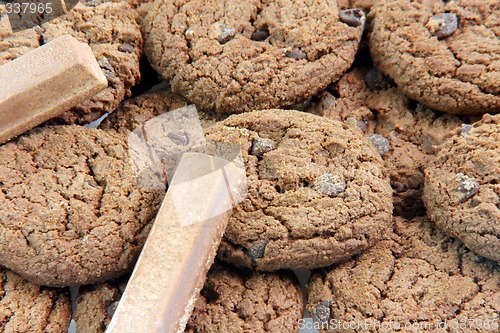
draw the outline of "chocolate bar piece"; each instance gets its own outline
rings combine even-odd
[[[87,44],[81,43],[71,36],[64,35],[0,67],[0,144],[5,142],[58,115],[96,94],[107,87],[108,82],[102,70],[96,60],[91,49]]]

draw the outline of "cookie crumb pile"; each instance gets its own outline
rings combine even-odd
[[[121,316],[125,289],[172,179],[171,159],[149,169],[133,159],[139,149],[130,139],[133,134],[153,157],[157,143],[147,146],[152,120],[178,114],[169,112],[183,108],[198,114],[197,135],[182,126],[157,128],[169,145],[181,151],[203,138],[209,146],[238,144],[247,187],[244,197],[233,208],[221,242],[204,284],[184,311],[187,322],[178,332],[296,332],[311,328],[322,332],[394,332],[481,333],[500,332],[500,2],[496,0],[248,0],[99,0],[83,1],[60,17],[12,32],[6,29],[7,6],[0,4],[0,67],[66,34],[89,46],[106,88],[70,109],[0,145],[0,332],[67,332],[73,319],[77,333],[105,333]],[[148,189],[143,180],[158,179],[160,186]],[[28,102],[11,115],[20,118]],[[168,281],[182,289],[183,281]],[[0,86],[16,83],[8,78]],[[169,244],[181,244],[178,236]],[[207,152],[197,145],[195,152]]]

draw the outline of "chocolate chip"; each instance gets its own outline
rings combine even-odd
[[[469,133],[469,132],[473,127],[472,125],[468,124],[462,124],[461,127],[461,133],[463,136],[467,136]]]
[[[220,44],[224,44],[231,40],[236,34],[237,33],[236,29],[235,29],[231,27],[222,27],[220,33],[216,39]]]
[[[174,143],[180,146],[184,146],[188,145],[189,141],[189,136],[188,138],[187,133],[179,131],[180,132],[172,132],[168,133],[167,137],[171,139]]]
[[[258,240],[248,249],[247,254],[253,259],[261,258],[264,256],[265,250],[266,247],[269,241],[267,240]]]
[[[302,52],[301,50],[295,49],[293,50],[289,50],[285,52],[285,55],[286,57],[298,60],[303,59],[306,57],[306,53]]]
[[[379,71],[375,68],[372,68],[366,73],[365,78],[365,82],[369,89],[373,90],[386,89],[390,87],[390,85],[386,77]]]
[[[346,182],[341,177],[337,175],[333,175],[329,173],[327,173],[320,176],[314,183],[314,189],[320,193],[326,195],[330,197],[337,197],[340,193],[344,192],[347,186]]]
[[[257,30],[252,34],[251,39],[255,41],[264,41],[270,35],[268,30],[266,29],[260,29],[258,30]]]
[[[385,155],[386,154],[390,151],[390,144],[388,140],[383,136],[378,134],[372,134],[367,136],[367,138],[375,147],[381,156]]]
[[[434,35],[439,39],[443,39],[453,34],[457,30],[458,26],[458,19],[455,13],[440,13],[433,16],[426,25],[430,32]]]
[[[324,300],[315,306],[315,307],[312,314],[312,318],[317,322],[322,325],[327,324],[330,318],[331,311],[330,307],[332,304],[332,300]]]
[[[117,301],[116,302],[112,302],[109,306],[108,305],[107,312],[110,317],[114,317],[113,316],[118,306],[119,302]]]
[[[472,197],[478,193],[480,185],[480,183],[474,179],[462,173],[458,173],[455,178],[458,183],[456,190],[458,194],[460,202],[464,202]]]
[[[122,43],[118,48],[119,51],[126,53],[132,53],[134,50],[134,46],[130,44],[126,43]]]
[[[106,57],[101,57],[98,61],[98,63],[103,71],[105,75],[108,80],[115,80],[118,78],[117,77],[115,73],[115,69],[114,68]]]
[[[356,120],[355,123],[358,128],[364,133],[366,133],[368,131],[368,127],[370,123],[370,121],[368,120]]]
[[[353,27],[357,27],[362,25],[364,26],[366,20],[366,16],[363,10],[358,8],[351,8],[349,9],[341,10],[339,14],[339,17],[340,21],[348,25]]]
[[[275,149],[277,145],[276,144],[274,140],[268,139],[259,138],[253,140],[251,149],[250,154],[257,156],[257,157],[261,157],[266,153]]]
[[[216,302],[219,299],[220,295],[212,284],[207,282],[204,286],[200,293],[206,300],[208,304],[212,304]]]

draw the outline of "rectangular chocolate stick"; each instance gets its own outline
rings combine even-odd
[[[238,199],[233,196],[244,181],[245,170],[222,158],[199,153],[184,153],[180,161],[170,186],[133,273],[106,332],[111,333],[133,332],[138,333],[166,333],[183,332],[195,303],[196,296],[202,288],[209,268],[213,262],[218,247],[227,224],[231,208]]]
[[[61,114],[107,87],[107,80],[88,45],[78,41],[72,36],[64,35],[0,67],[0,144],[1,144],[46,121]]]

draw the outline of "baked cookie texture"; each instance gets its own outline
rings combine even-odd
[[[120,106],[101,122],[98,128],[108,131],[114,132],[126,137],[134,130],[141,127],[149,120],[174,110],[188,106],[189,104],[184,98],[171,92],[170,88],[162,88],[157,90],[149,91],[134,98],[124,101]],[[198,110],[198,116],[201,126],[205,131],[216,123],[224,118],[223,116],[212,112],[207,112]]]
[[[463,241],[467,247],[479,254],[488,258],[500,261],[500,115],[493,116],[485,115],[481,121],[475,123],[466,130],[458,132],[441,146],[436,158],[425,171],[425,178],[424,199],[430,218],[446,233]]]
[[[237,269],[227,264],[215,263],[209,272],[204,286],[197,300],[191,317],[185,329],[185,333],[202,332],[297,332],[299,321],[302,317],[303,307],[303,297],[301,288],[293,273],[284,271],[277,273],[260,273]],[[104,333],[110,321],[127,282],[122,278],[121,280],[82,288],[76,302],[75,317],[77,328],[77,333]]]
[[[243,159],[247,168],[248,196],[234,209],[218,252],[218,257],[238,265],[269,271],[320,267],[344,260],[367,249],[381,239],[390,226],[392,207],[391,190],[387,173],[380,157],[370,143],[360,134],[342,123],[302,112],[273,109],[231,116],[208,130],[207,140],[238,143],[241,147]]]
[[[71,300],[68,289],[55,289],[34,285],[13,272],[4,268],[0,268],[0,328],[1,332],[6,333],[26,332],[37,333],[53,332],[54,333],[67,333],[71,318]]]
[[[80,285],[102,281],[119,276],[131,268],[147,236],[150,224],[159,208],[164,192],[159,190],[150,190],[139,187],[130,166],[126,141],[100,130],[73,125],[37,128],[0,147],[0,240],[0,264],[14,271],[36,284],[54,286]]]
[[[209,333],[254,332],[298,332],[299,321],[303,316],[303,294],[299,283],[293,273],[288,271],[282,271],[274,273],[262,273],[236,269],[229,265],[215,264],[210,271],[200,296],[197,300],[193,313],[186,327],[185,333],[205,332]]]
[[[113,131],[122,135],[128,136],[133,131],[141,126],[147,121],[153,118],[161,115],[169,111],[184,107],[188,105],[187,101],[178,95],[174,94],[168,89],[159,90],[147,92],[136,97],[125,101],[114,111],[100,123],[99,128],[108,131]]]
[[[426,214],[422,199],[424,179],[424,170],[434,158],[435,148],[451,136],[453,131],[475,119],[474,117],[468,117],[436,112],[408,98],[396,87],[391,80],[384,76],[374,68],[358,67],[343,75],[339,81],[313,99],[306,111],[329,118],[341,121],[348,124],[362,133],[376,143],[381,153],[385,166],[389,173],[393,192],[394,214],[409,218]]]
[[[369,13],[373,26],[370,36],[370,49],[373,60],[379,70],[393,79],[401,90],[408,96],[436,110],[458,114],[474,114],[495,113],[500,111],[500,26],[498,20],[498,14],[500,10],[500,3],[495,0],[488,0],[476,2],[464,0],[444,1],[383,0],[378,2]]]
[[[75,319],[77,333],[85,333],[89,332],[96,333],[104,333],[111,320],[126,287],[129,276],[123,276],[118,279],[112,280],[96,285],[89,285],[80,287],[78,295],[76,299],[73,318]]]
[[[9,61],[62,35],[69,34],[78,40],[89,44],[99,64],[103,70],[108,80],[108,87],[93,97],[79,104],[51,122],[69,124],[85,124],[97,119],[102,115],[115,109],[123,99],[131,96],[131,88],[140,82],[139,61],[142,55],[143,41],[139,27],[135,21],[135,13],[126,2],[109,2],[100,4],[78,5],[67,14],[34,28],[11,34],[0,32],[0,65]]]
[[[477,255],[465,247],[459,240],[451,238],[442,232],[426,217],[421,217],[410,220],[394,217],[394,234],[387,240],[381,241],[369,250],[341,264],[314,272],[308,284],[308,309],[318,324],[323,324],[323,332],[468,332],[488,332],[497,331],[500,318],[500,268],[498,264]],[[334,323],[346,325],[351,323],[351,329],[335,329]],[[356,323],[366,323],[352,329]]]
[[[184,96],[203,110],[214,110],[220,113],[236,113],[276,107],[283,108],[297,105],[338,79],[343,72],[348,69],[353,61],[363,30],[365,14],[349,25],[339,20],[340,11],[336,1],[307,0],[303,1],[286,0],[272,1],[212,1],[196,0],[184,1],[163,0],[155,2],[145,20],[145,52],[153,67],[166,80],[171,82],[173,91]]]

